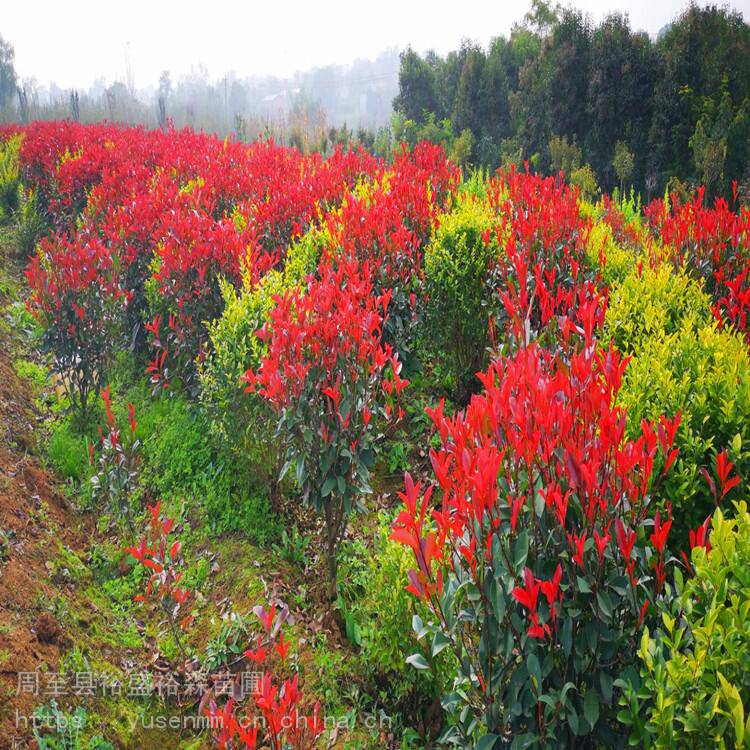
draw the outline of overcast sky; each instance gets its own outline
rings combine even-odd
[[[377,0],[368,3],[349,0],[241,0],[133,0],[115,3],[104,0],[29,0],[5,3],[0,16],[0,34],[16,47],[16,69],[21,77],[34,76],[42,86],[54,81],[64,87],[87,87],[97,78],[125,80],[126,63],[129,59],[136,88],[155,84],[162,69],[170,69],[173,80],[201,64],[214,79],[233,69],[241,75],[285,74],[333,63],[347,63],[358,57],[374,57],[385,48],[411,45],[421,51],[432,47],[442,53],[457,47],[463,37],[486,43],[495,35],[508,33],[513,23],[521,20],[528,6],[527,0],[496,0],[492,2],[425,0]],[[596,22],[610,10],[627,11],[633,27],[655,33],[687,6],[687,0],[575,0],[574,5],[588,12]],[[750,0],[732,0],[728,3],[750,20]]]

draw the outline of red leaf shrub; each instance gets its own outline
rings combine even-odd
[[[588,337],[602,323],[606,309],[606,290],[602,289],[598,269],[588,267],[586,249],[591,222],[583,218],[579,209],[577,191],[564,185],[560,179],[517,172],[512,169],[497,178],[491,197],[498,205],[499,217],[495,232],[498,243],[502,249],[494,270],[494,284],[499,301],[499,334],[508,338],[512,345],[524,345],[541,337],[550,323],[554,323],[550,345],[567,341],[571,333],[581,326],[587,329]]]
[[[615,403],[627,362],[613,349],[601,349],[590,342],[567,359],[532,345],[511,356],[496,359],[480,377],[485,390],[473,398],[465,411],[447,417],[442,406],[428,411],[442,443],[430,456],[442,503],[433,509],[431,487],[424,491],[407,476],[403,510],[395,522],[393,536],[413,550],[416,566],[409,574],[409,589],[429,605],[436,619],[432,626],[419,626],[420,635],[433,632],[432,654],[449,645],[461,664],[456,680],[457,693],[447,702],[460,743],[469,742],[478,728],[499,738],[511,733],[540,741],[591,734],[603,745],[616,731],[611,684],[633,661],[639,628],[653,601],[663,593],[668,559],[665,544],[671,521],[654,514],[650,498],[651,487],[674,458],[671,447],[678,419],[642,424],[638,439],[626,439],[626,413]]]
[[[39,295],[46,282],[42,269],[53,269],[63,253],[75,263],[88,260],[74,255],[95,247],[100,268],[86,277],[96,291],[116,293],[125,306],[115,317],[116,331],[97,343],[104,350],[101,358],[81,345],[69,356],[58,331],[50,334],[63,359],[81,361],[88,371],[101,370],[101,361],[124,344],[143,354],[146,349],[145,324],[160,315],[165,324],[154,341],[156,354],[149,369],[157,385],[176,377],[189,388],[194,386],[195,362],[203,356],[208,342],[204,323],[221,313],[223,301],[217,287],[220,276],[236,284],[244,270],[252,283],[281,259],[290,240],[306,232],[320,212],[336,206],[350,186],[378,170],[379,162],[364,152],[338,149],[327,159],[278,146],[270,140],[261,140],[249,146],[186,130],[149,131],[115,125],[82,125],[75,123],[33,123],[25,128],[20,158],[24,184],[35,189],[41,207],[58,233],[57,249],[45,243],[29,269]],[[83,308],[90,308],[89,289],[61,273],[55,293]],[[44,326],[57,326],[57,321],[44,319]]]
[[[112,350],[112,342],[115,337],[122,308],[122,293],[118,284],[115,260],[107,248],[97,237],[82,233],[71,241],[60,235],[42,240],[38,255],[32,259],[26,273],[31,292],[28,306],[43,328],[42,346],[53,355],[53,369],[80,424],[88,420],[92,403],[106,379]]]
[[[351,260],[334,267],[323,261],[319,270],[319,278],[311,279],[306,291],[290,291],[277,298],[268,323],[258,334],[267,342],[268,352],[257,372],[249,370],[244,377],[248,391],[256,391],[275,406],[279,414],[278,436],[288,448],[282,475],[292,468],[305,500],[325,516],[327,535],[327,550],[331,596],[336,596],[336,556],[355,497],[369,490],[369,476],[377,443],[380,416],[393,419],[397,398],[407,381],[399,378],[400,364],[388,345],[381,344],[382,330],[387,311],[390,293],[375,294],[368,265],[361,267]]]
[[[247,691],[238,677],[232,696],[223,705],[219,705],[217,696],[210,690],[201,701],[204,713],[210,720],[213,737],[219,748],[230,750],[265,748],[273,750],[312,750],[323,732],[324,724],[319,715],[320,708],[318,702],[311,706],[299,687],[299,673],[290,675],[289,662],[290,643],[285,641],[281,628],[288,614],[286,609],[277,612],[273,603],[267,612],[262,606],[254,609],[261,625],[254,647],[243,652],[247,661],[257,669],[251,690]]]
[[[145,591],[134,599],[144,604],[150,601],[156,601],[169,623],[172,634],[183,658],[187,656],[179,635],[179,629],[185,629],[193,619],[191,615],[180,617],[180,612],[191,598],[191,592],[179,585],[183,574],[179,569],[179,561],[181,546],[180,540],[171,540],[170,535],[174,526],[174,519],[161,515],[161,499],[153,506],[149,505],[150,521],[147,537],[143,538],[137,546],[129,547],[124,550],[150,573]]]
[[[102,392],[107,421],[107,429],[105,433],[99,426],[100,446],[101,450],[98,461],[99,469],[92,479],[94,500],[103,498],[106,509],[123,515],[132,531],[132,518],[130,508],[130,499],[137,482],[141,445],[135,434],[136,430],[135,408],[132,403],[127,403],[129,427],[124,433],[117,425],[111,405],[108,385]],[[89,462],[94,466],[95,447],[89,444]]]
[[[714,301],[713,312],[720,324],[731,324],[744,333],[749,342],[748,319],[750,311],[750,254],[747,249],[750,242],[750,208],[744,207],[734,213],[725,199],[717,198],[712,206],[704,206],[705,188],[699,188],[691,199],[681,202],[677,195],[672,195],[670,202],[658,198],[643,210],[656,235],[667,248],[669,261],[703,281],[706,289]]]

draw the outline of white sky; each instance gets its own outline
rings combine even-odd
[[[128,55],[136,87],[155,85],[162,69],[170,69],[173,81],[202,63],[214,79],[233,69],[240,75],[269,74],[283,75],[331,63],[347,63],[358,57],[372,58],[388,47],[404,48],[409,43],[421,51],[431,47],[442,53],[454,48],[466,37],[485,44],[494,36],[508,33],[513,23],[521,19],[530,4],[525,0],[496,0],[492,2],[428,0],[377,0],[365,3],[348,0],[239,0],[133,0],[115,3],[104,0],[4,0],[0,20],[0,34],[15,46],[17,71],[21,77],[34,76],[42,86],[53,81],[63,87],[88,87],[96,77],[124,80]],[[588,12],[597,22],[610,10],[627,11],[633,27],[654,34],[685,7],[688,0],[575,0],[572,4]],[[729,0],[729,4],[750,20],[750,0]]]

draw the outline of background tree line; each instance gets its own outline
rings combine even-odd
[[[723,8],[691,5],[653,40],[646,33],[633,31],[625,14],[610,14],[597,27],[581,12],[535,0],[523,23],[513,27],[509,37],[496,37],[486,49],[467,41],[444,57],[431,52],[421,55],[409,48],[402,54],[393,128],[410,139],[426,138],[446,142],[457,160],[488,168],[528,160],[534,170],[566,172],[586,190],[621,188],[632,184],[648,198],[662,190],[669,179],[707,184],[709,194],[731,194],[731,181],[749,182],[750,116],[750,28],[739,13]]]
[[[171,122],[250,141],[262,132],[303,149],[327,152],[338,143],[357,143],[386,158],[402,140],[411,145],[422,139],[443,143],[456,163],[489,169],[528,161],[533,170],[564,173],[586,193],[634,186],[647,199],[664,190],[669,179],[677,189],[699,182],[707,186],[709,195],[730,195],[732,179],[740,183],[744,197],[750,196],[750,28],[739,13],[715,6],[690,6],[654,38],[631,29],[627,15],[611,14],[596,26],[582,12],[540,0],[533,0],[530,11],[508,36],[495,37],[487,48],[468,41],[443,57],[431,51],[422,55],[409,48],[399,56],[391,49],[372,61],[360,60],[349,66],[331,66],[298,74],[293,78],[241,78],[231,72],[215,82],[200,68],[174,82],[165,70],[157,84],[136,90],[131,77],[110,84],[98,79],[88,90],[65,90],[15,76],[13,47],[0,37],[0,120],[71,118],[83,121],[109,120],[156,127]]]
[[[168,120],[177,127],[185,126],[248,140],[268,131],[280,140],[315,149],[322,141],[331,142],[330,130],[334,128],[336,141],[351,133],[350,128],[368,128],[371,132],[389,123],[392,113],[392,102],[398,90],[399,53],[389,48],[372,60],[362,59],[347,65],[332,65],[301,72],[289,77],[267,76],[243,76],[231,71],[217,79],[212,79],[205,68],[198,66],[189,73],[175,76],[165,69],[157,81],[136,87],[129,69],[121,80],[107,81],[100,76],[87,88],[65,89],[53,83],[45,85],[32,78],[16,75],[13,46],[0,38],[0,122],[71,118],[83,122],[109,121],[163,128]]]

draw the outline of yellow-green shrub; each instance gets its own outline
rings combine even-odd
[[[673,545],[686,546],[688,529],[697,527],[713,510],[714,502],[708,485],[699,473],[704,466],[712,475],[716,453],[727,448],[739,475],[746,478],[750,470],[750,362],[744,341],[731,332],[718,330],[711,317],[708,297],[682,274],[675,274],[664,268],[656,271],[645,270],[641,276],[633,272],[612,292],[603,333],[605,340],[612,338],[621,350],[631,355],[620,394],[620,404],[628,408],[628,425],[638,426],[642,418],[657,419],[662,414],[670,416],[681,410],[683,417],[675,440],[680,456],[656,493],[661,502],[671,501],[674,509],[674,522],[671,538]]]
[[[461,394],[473,380],[475,373],[485,365],[487,357],[489,306],[491,299],[488,287],[490,261],[499,251],[493,228],[495,224],[492,210],[487,204],[471,195],[461,195],[451,212],[441,215],[439,225],[425,251],[425,279],[427,299],[425,339],[425,347],[445,369],[454,388]]]
[[[447,666],[448,652],[443,652],[435,663],[435,670],[416,670],[405,660],[414,652],[416,643],[413,628],[413,619],[416,614],[424,620],[429,619],[429,613],[424,605],[407,592],[403,582],[408,580],[408,571],[415,565],[409,549],[391,539],[391,519],[383,514],[370,544],[348,543],[342,548],[341,579],[345,581],[343,589],[347,611],[357,624],[359,647],[358,660],[362,675],[379,695],[379,700],[390,709],[403,709],[407,703],[413,708],[420,703],[424,704],[441,695],[450,682]]]
[[[265,400],[253,394],[244,394],[240,377],[251,367],[258,368],[267,346],[254,334],[263,326],[274,303],[273,297],[301,284],[316,268],[320,252],[319,241],[306,235],[288,249],[283,271],[269,271],[255,287],[246,282],[239,291],[226,281],[220,284],[225,307],[222,315],[207,325],[212,346],[211,353],[200,366],[201,399],[210,417],[210,428],[219,443],[228,447],[237,462],[238,473],[265,486],[274,486],[280,467],[273,437],[276,420]]]
[[[571,172],[569,180],[570,184],[578,188],[582,197],[587,200],[591,200],[601,192],[595,173],[589,163],[575,169]]]
[[[607,338],[611,337],[619,350],[629,353],[636,353],[651,339],[675,333],[680,330],[686,320],[693,320],[697,326],[703,327],[714,320],[710,309],[711,301],[698,284],[681,271],[676,273],[665,264],[655,269],[644,267],[640,275],[631,263],[629,273],[611,291],[607,310],[605,331]]]
[[[0,143],[0,223],[8,223],[12,216],[19,208],[22,191],[20,179],[19,153],[23,139],[23,135],[16,135]]]
[[[589,233],[586,249],[589,262],[592,266],[599,267],[603,282],[609,287],[622,281],[634,269],[635,261],[633,252],[615,243],[610,226],[602,221],[594,223]],[[582,215],[594,217],[595,210],[589,203],[581,202]]]
[[[682,618],[675,618],[664,612],[662,636],[653,640],[645,630],[640,653],[644,665],[640,690],[626,695],[622,717],[634,727],[632,740],[643,746],[661,748],[745,748],[750,746],[750,517],[745,501],[737,504],[733,520],[725,519],[720,510],[715,511],[710,539],[711,550],[696,546],[692,553],[694,576],[686,582],[681,598]]]

